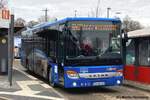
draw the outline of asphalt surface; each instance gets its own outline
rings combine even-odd
[[[70,100],[150,100],[150,93],[149,91],[145,91],[138,89],[126,86],[117,86],[113,87],[100,87],[90,88],[74,89],[67,89],[57,88],[55,89],[64,95]]]

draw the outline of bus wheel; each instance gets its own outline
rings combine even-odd
[[[57,86],[56,85],[53,81],[52,68],[53,67],[50,67],[48,73],[48,80],[49,84],[53,87]]]
[[[29,70],[29,65],[30,64],[26,63],[26,68],[28,72]]]

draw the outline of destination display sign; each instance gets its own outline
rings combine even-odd
[[[115,31],[117,29],[117,25],[107,24],[109,25],[102,24],[104,25],[100,24],[72,24],[70,27],[71,30],[82,30],[80,29],[85,30],[95,30],[108,31]]]

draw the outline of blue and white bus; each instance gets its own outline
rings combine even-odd
[[[29,70],[47,79],[52,86],[62,85],[66,88],[88,87],[103,86],[110,86],[121,85],[123,80],[123,65],[121,53],[121,41],[120,36],[121,38],[121,21],[117,19],[105,18],[65,18],[65,19],[57,21],[53,23],[48,22],[40,25],[37,25],[31,29],[22,32],[21,58],[21,62],[23,66],[24,66]]]

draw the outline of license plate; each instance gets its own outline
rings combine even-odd
[[[95,82],[94,81],[93,86],[98,86],[105,85],[105,82]]]

